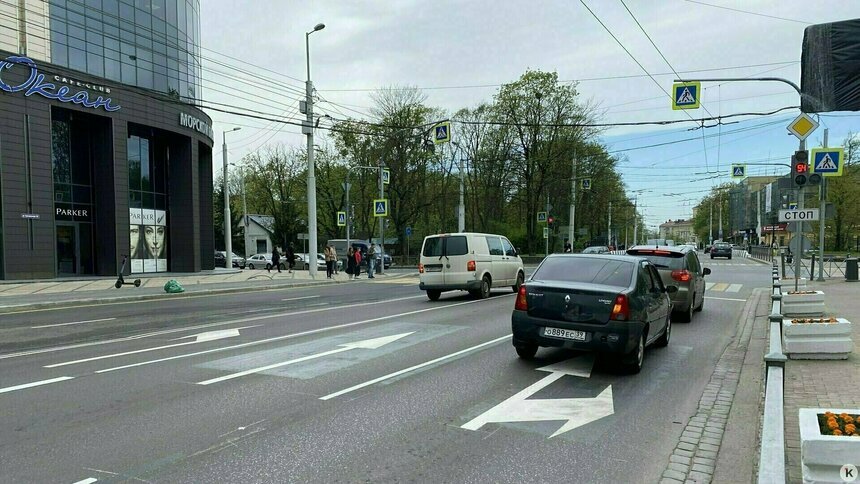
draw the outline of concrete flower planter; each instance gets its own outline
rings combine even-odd
[[[860,452],[860,437],[821,435],[818,419],[818,415],[829,411],[837,414],[846,413],[855,415],[860,414],[860,409],[842,409],[800,408],[799,413],[799,420],[801,444],[801,456],[803,483],[840,483],[845,482],[840,477],[840,470],[843,465],[856,463]]]
[[[784,293],[794,289],[794,280],[793,276],[788,278],[781,278],[780,282]],[[798,282],[798,288],[805,288],[807,284],[807,278],[801,277]]]
[[[825,310],[824,303],[824,291],[814,291],[808,294],[791,294],[790,291],[784,291],[782,297],[782,305],[781,309],[783,315],[792,317],[819,316],[823,315]]]
[[[835,323],[793,323],[791,319],[783,319],[783,344],[784,352],[792,359],[847,359],[853,349],[852,332],[852,323],[844,318],[837,318]]]

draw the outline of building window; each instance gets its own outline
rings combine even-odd
[[[133,134],[128,137],[129,187],[131,268],[133,273],[158,272],[167,272],[167,169],[168,153],[166,145],[157,144],[154,140],[155,136],[141,136]]]

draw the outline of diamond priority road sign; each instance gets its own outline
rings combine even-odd
[[[814,119],[805,113],[802,113],[787,126],[787,130],[801,141],[806,139],[819,125]]]

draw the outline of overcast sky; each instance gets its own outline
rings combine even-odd
[[[605,113],[601,122],[631,122],[677,119],[744,112],[765,112],[799,103],[791,87],[777,83],[704,83],[703,109],[685,112],[671,111],[668,95],[675,72],[687,72],[687,77],[743,77],[760,75],[784,77],[799,84],[801,43],[806,25],[860,17],[860,0],[625,0],[633,14],[672,66],[667,65],[619,0],[586,0],[586,4],[657,81],[650,80],[579,1],[443,0],[422,1],[258,0],[249,1],[205,0],[201,16],[204,65],[204,99],[299,120],[298,100],[303,94],[306,76],[305,33],[322,21],[327,28],[310,36],[312,78],[322,100],[316,111],[338,117],[366,117],[373,89],[389,86],[424,87],[430,105],[451,111],[489,101],[500,84],[515,80],[527,69],[557,71],[561,80],[582,80],[578,88],[583,97],[599,104]],[[609,150],[628,157],[620,166],[629,194],[638,193],[639,206],[653,226],[669,219],[690,218],[691,209],[713,184],[728,180],[729,164],[747,161],[786,163],[797,142],[784,128],[799,112],[793,110],[704,130],[691,130],[693,123],[664,127],[645,126],[609,128],[602,137]],[[241,125],[242,131],[227,135],[231,162],[271,142],[304,147],[305,141],[299,128],[210,111],[219,145],[222,130]],[[860,117],[821,116],[822,126],[808,141],[810,148],[820,144],[824,126],[830,128],[830,146],[841,142],[848,131],[860,131]],[[748,167],[750,174],[782,173],[785,167]],[[749,11],[779,19],[708,6],[701,3]],[[590,79],[635,75],[624,79]],[[220,162],[220,147],[216,147],[216,160]],[[649,149],[642,146],[669,143]]]

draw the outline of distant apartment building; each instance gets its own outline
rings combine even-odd
[[[664,239],[669,239],[674,240],[676,244],[680,244],[688,242],[696,242],[696,237],[693,230],[693,220],[677,219],[679,220],[670,220],[664,223],[659,226],[659,238]]]

